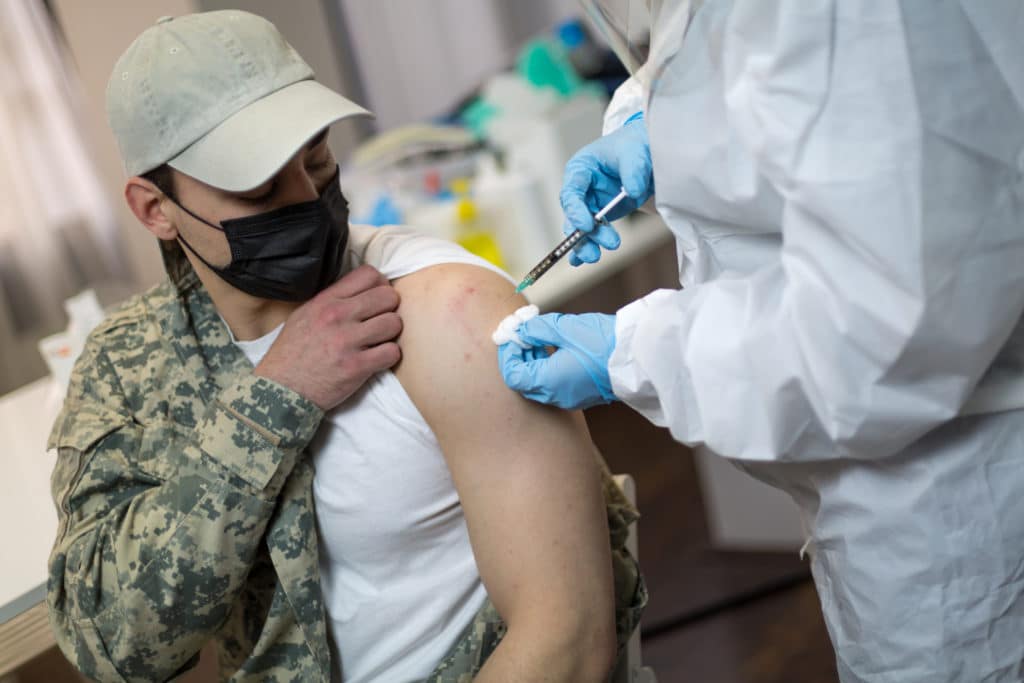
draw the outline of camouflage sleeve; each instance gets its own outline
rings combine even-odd
[[[50,560],[48,601],[53,628],[63,653],[87,675],[101,681],[159,681],[193,665],[200,648],[227,618],[251,567],[280,488],[318,426],[323,411],[283,386],[248,374],[222,390],[191,431],[171,423],[143,426],[131,415],[115,371],[101,351],[83,353],[50,441],[59,453],[51,484],[61,524]]]

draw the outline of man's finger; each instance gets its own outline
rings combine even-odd
[[[400,361],[402,356],[400,348],[398,344],[392,341],[389,341],[366,348],[359,353],[360,361],[365,364],[366,369],[371,374],[385,370],[392,367]]]
[[[400,316],[394,312],[385,312],[366,320],[359,326],[355,342],[362,347],[369,347],[393,340],[401,333],[403,326]]]
[[[359,321],[365,321],[383,313],[396,310],[400,303],[400,296],[394,288],[388,285],[380,285],[351,297],[350,300],[355,307],[354,314],[355,319]]]
[[[321,294],[334,298],[349,298],[370,289],[388,284],[388,280],[376,269],[368,265],[363,265],[351,271],[324,290]]]

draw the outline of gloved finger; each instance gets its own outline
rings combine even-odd
[[[530,361],[544,359],[550,356],[559,344],[550,340],[555,339],[558,343],[563,339],[557,332],[556,328],[550,324],[528,326],[535,318],[519,324],[515,331],[516,340],[507,342],[498,346],[504,354],[502,358],[512,357],[513,354],[523,361]],[[534,330],[535,334],[523,336],[524,331],[528,329]]]
[[[542,360],[548,358],[552,353],[549,347],[541,346],[536,346],[526,349],[521,349],[521,357],[525,362],[529,362],[537,360]]]
[[[590,234],[588,239],[593,242],[608,250],[615,250],[621,245],[621,239],[617,231],[609,223],[601,222],[594,232]]]
[[[498,347],[498,360],[501,373],[506,385],[515,390],[520,391],[531,386],[530,375],[519,348],[510,342]]]
[[[569,257],[569,262],[571,266],[576,267],[583,265],[585,262],[580,259],[574,252],[570,252]]]
[[[517,334],[522,341],[535,348],[553,347],[557,349],[565,345],[565,339],[559,329],[559,322],[566,315],[559,313],[548,313],[536,317],[522,323],[517,330]]]
[[[638,205],[632,198],[626,198],[619,203],[605,215],[605,219],[609,221],[615,221],[627,216],[634,211],[635,211]]]
[[[592,172],[580,166],[573,166],[571,161],[567,166],[560,195],[560,201],[566,220],[563,226],[563,232],[568,235],[578,229],[584,232],[591,232],[594,228],[593,214],[587,204],[586,199],[594,180]]]
[[[653,170],[648,147],[643,146],[644,153],[631,156],[621,161],[620,168],[620,177],[622,186],[633,201],[633,205],[628,210],[632,210],[641,205],[648,199],[652,191],[653,183]]]
[[[570,194],[583,198],[590,192],[596,180],[593,171],[593,167],[596,162],[587,154],[582,149],[566,163],[563,173],[561,193]]]
[[[633,201],[632,203],[631,210],[644,203],[649,197],[651,193],[652,181],[652,170],[649,163],[643,166],[631,169],[621,177],[622,186]]]
[[[513,344],[506,344],[498,348],[499,364],[503,379],[508,387],[534,400],[542,401],[542,388],[543,384],[539,379],[544,376],[545,365],[550,362],[546,357],[538,359],[524,359],[520,349]]]
[[[573,254],[580,263],[595,263],[599,261],[601,256],[600,247],[588,238],[577,244],[573,249]]]

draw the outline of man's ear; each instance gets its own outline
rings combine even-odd
[[[152,182],[139,176],[133,176],[127,180],[125,188],[125,198],[129,207],[137,218],[150,233],[162,240],[175,240],[178,234],[177,228],[173,219],[165,210],[170,202],[162,191]]]

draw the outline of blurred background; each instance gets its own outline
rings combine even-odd
[[[249,10],[270,19],[313,67],[319,80],[375,112],[375,120],[343,122],[332,128],[330,143],[342,166],[342,183],[354,221],[380,225],[403,223],[462,244],[520,277],[562,237],[558,192],[564,162],[581,146],[600,135],[603,108],[626,72],[569,0],[0,0],[0,431],[13,446],[3,450],[2,531],[6,561],[0,564],[0,682],[79,680],[49,639],[43,605],[46,554],[56,525],[46,483],[53,459],[44,442],[71,365],[85,335],[109,307],[165,277],[157,246],[128,210],[122,198],[124,172],[104,114],[104,89],[114,62],[133,39],[161,16],[229,8]],[[663,681],[829,683],[836,680],[833,657],[806,564],[797,554],[803,538],[792,502],[719,461],[705,462],[627,408],[612,404],[587,411],[591,431],[614,472],[632,474],[638,487],[640,557],[652,596],[643,627],[643,660]],[[598,266],[573,271],[563,262],[528,295],[545,310],[610,312],[658,287],[677,287],[675,248],[660,220],[641,216],[622,221],[623,248]],[[186,680],[214,681],[211,655]]]

